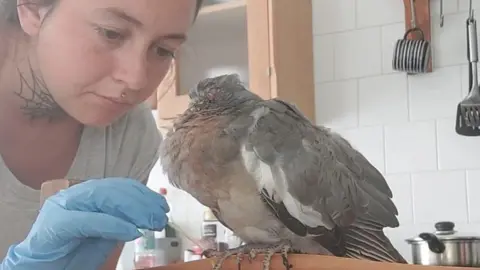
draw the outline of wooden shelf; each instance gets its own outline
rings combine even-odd
[[[332,256],[293,254],[289,254],[288,257],[289,262],[292,266],[292,270],[465,270],[473,268],[459,267],[437,266],[429,266],[381,262],[336,257]],[[144,270],[208,270],[212,268],[212,263],[216,259],[204,259],[200,260],[151,268],[147,268]],[[222,267],[223,270],[235,270],[239,269],[250,270],[257,270],[262,269],[262,263],[263,255],[259,254],[251,263],[246,259],[241,261],[241,268],[237,266],[235,256],[230,257],[226,259]],[[275,254],[272,259],[270,270],[284,270],[286,269],[282,262],[281,255]]]
[[[213,13],[222,12],[228,12],[233,11],[239,9],[245,9],[246,7],[246,2],[243,0],[232,0],[227,2],[209,5],[204,6],[199,12],[199,16],[207,16]]]

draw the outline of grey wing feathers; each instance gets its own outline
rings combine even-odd
[[[224,222],[221,215],[219,210],[218,209],[210,208],[212,212],[219,222],[228,229],[233,232],[233,229]]]
[[[312,226],[315,221],[321,220],[321,225],[331,229],[336,226],[347,226],[351,224],[359,217],[367,213],[383,226],[398,227],[397,210],[391,199],[392,193],[382,175],[368,162],[366,158],[353,148],[346,140],[324,128],[314,126],[294,107],[279,100],[273,99],[260,103],[251,116],[256,120],[246,136],[245,149],[253,151],[260,160],[270,166],[276,186],[276,194],[286,206],[289,212],[302,222]],[[292,211],[302,211],[303,213],[292,213]]]

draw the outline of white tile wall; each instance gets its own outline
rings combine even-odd
[[[468,0],[444,0],[444,28],[439,26],[439,10],[440,0],[431,0],[432,37],[434,73],[412,76],[393,71],[391,66],[394,43],[405,33],[403,0],[363,0],[349,1],[327,0],[313,0],[314,6],[313,14],[315,19],[314,34],[317,119],[318,123],[334,128],[352,142],[385,176],[394,193],[394,200],[399,210],[400,228],[386,230],[393,243],[407,259],[411,259],[409,247],[403,240],[425,230],[432,231],[435,221],[450,220],[455,222],[459,230],[480,234],[480,211],[476,211],[476,205],[480,205],[480,197],[475,194],[480,191],[480,138],[459,136],[455,132],[455,117],[457,104],[468,92],[465,21],[467,17]],[[480,0],[474,0],[474,8],[480,9]]]
[[[400,228],[386,230],[393,243],[407,259],[411,258],[409,248],[404,239],[426,230],[433,230],[434,221],[448,220],[455,221],[459,230],[480,233],[480,211],[476,211],[476,205],[480,205],[480,196],[475,196],[480,189],[480,138],[459,136],[454,132],[456,105],[468,91],[467,85],[465,20],[467,16],[468,0],[444,0],[445,25],[441,29],[439,25],[439,0],[431,0],[432,12],[432,42],[434,57],[434,72],[426,75],[410,76],[393,71],[391,67],[393,47],[396,40],[404,36],[404,12],[402,0],[313,0],[316,97],[316,116],[319,123],[336,129],[348,139],[384,174],[394,193],[394,200],[399,210]],[[172,190],[169,198],[176,207],[174,218],[191,234],[197,237],[200,233],[199,223],[201,216],[192,213],[203,208],[186,194]],[[169,185],[159,170],[155,169],[151,176],[153,188]],[[480,0],[474,0],[474,7],[480,10]],[[182,209],[188,209],[189,213],[184,213]]]

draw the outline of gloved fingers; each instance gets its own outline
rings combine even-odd
[[[35,252],[28,248],[23,242],[18,245],[11,246],[7,253],[7,257],[0,266],[0,269],[57,269],[72,270],[101,269],[101,268],[118,245],[120,242],[113,240],[91,239],[83,239],[80,245],[66,253],[49,252],[49,249],[39,249],[43,252]]]
[[[125,178],[108,178],[102,179],[91,180],[75,185],[52,196],[48,200],[57,204],[68,210],[72,210],[94,212],[102,212],[129,222],[140,228],[154,230],[159,230],[163,229],[167,222],[165,213],[169,211],[169,208],[165,198],[161,195],[153,191],[138,181]]]
[[[113,252],[118,245],[119,247],[119,242],[114,240],[87,239],[72,253],[72,257],[65,269],[69,270],[84,269],[101,269],[101,268]]]
[[[61,211],[49,211],[45,212],[45,217],[42,213],[43,218],[48,218],[48,215],[52,215],[52,222],[48,221],[43,222],[38,228],[36,232],[36,236],[31,239],[31,241],[37,240],[44,243],[50,243],[67,247],[67,244],[73,240],[87,238],[100,238],[110,240],[121,241],[125,242],[134,240],[142,235],[138,230],[136,225],[117,217],[110,215],[106,213],[94,212],[70,211],[59,209]],[[51,203],[53,202],[45,202],[45,206]],[[53,218],[53,214],[58,215]]]
[[[136,204],[142,203],[146,206],[152,206],[152,204],[160,206],[167,214],[170,210],[165,198],[156,192],[153,191],[145,185],[134,179],[127,178],[109,177],[111,178],[94,179],[88,180],[73,186],[60,192],[65,194],[67,198],[84,197],[82,196],[94,197],[98,196],[102,198],[109,192],[115,192],[115,197],[124,196],[128,199],[133,198]],[[146,197],[140,201],[135,200],[140,196]]]

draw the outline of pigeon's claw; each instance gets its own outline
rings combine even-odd
[[[238,266],[238,270],[240,270],[241,266],[241,262],[244,255],[248,255],[249,261],[253,260],[259,254],[264,254],[263,265],[263,270],[270,270],[271,258],[276,253],[281,253],[283,259],[283,263],[286,269],[288,270],[292,267],[289,263],[287,255],[291,249],[291,245],[289,241],[281,241],[274,244],[248,244],[240,246],[236,248],[230,249],[223,252],[217,251],[212,249],[206,250],[202,253],[205,257],[210,258],[217,257],[218,259],[215,263],[212,270],[220,270],[224,261],[229,257],[236,254],[236,261]]]
[[[241,262],[243,254],[244,256],[243,250],[243,246],[240,247],[231,249],[224,251],[219,251],[212,249],[205,250],[205,251],[201,254],[207,258],[211,258],[215,257],[219,259],[213,264],[213,266],[212,270],[220,270],[223,264],[226,259],[233,255],[236,255],[236,261],[238,266],[238,270],[240,270]]]
[[[207,258],[219,257],[223,256],[225,252],[218,251],[214,249],[207,249],[203,251],[201,255],[203,258],[203,256]]]
[[[283,259],[283,263],[286,268],[286,270],[290,270],[291,266],[288,260],[288,253],[291,249],[291,245],[289,241],[281,241],[274,244],[255,244],[247,245],[244,249],[248,250],[249,255],[250,259],[255,259],[256,255],[261,253],[264,254],[263,265],[263,270],[270,270],[271,258],[275,253],[280,252]]]

